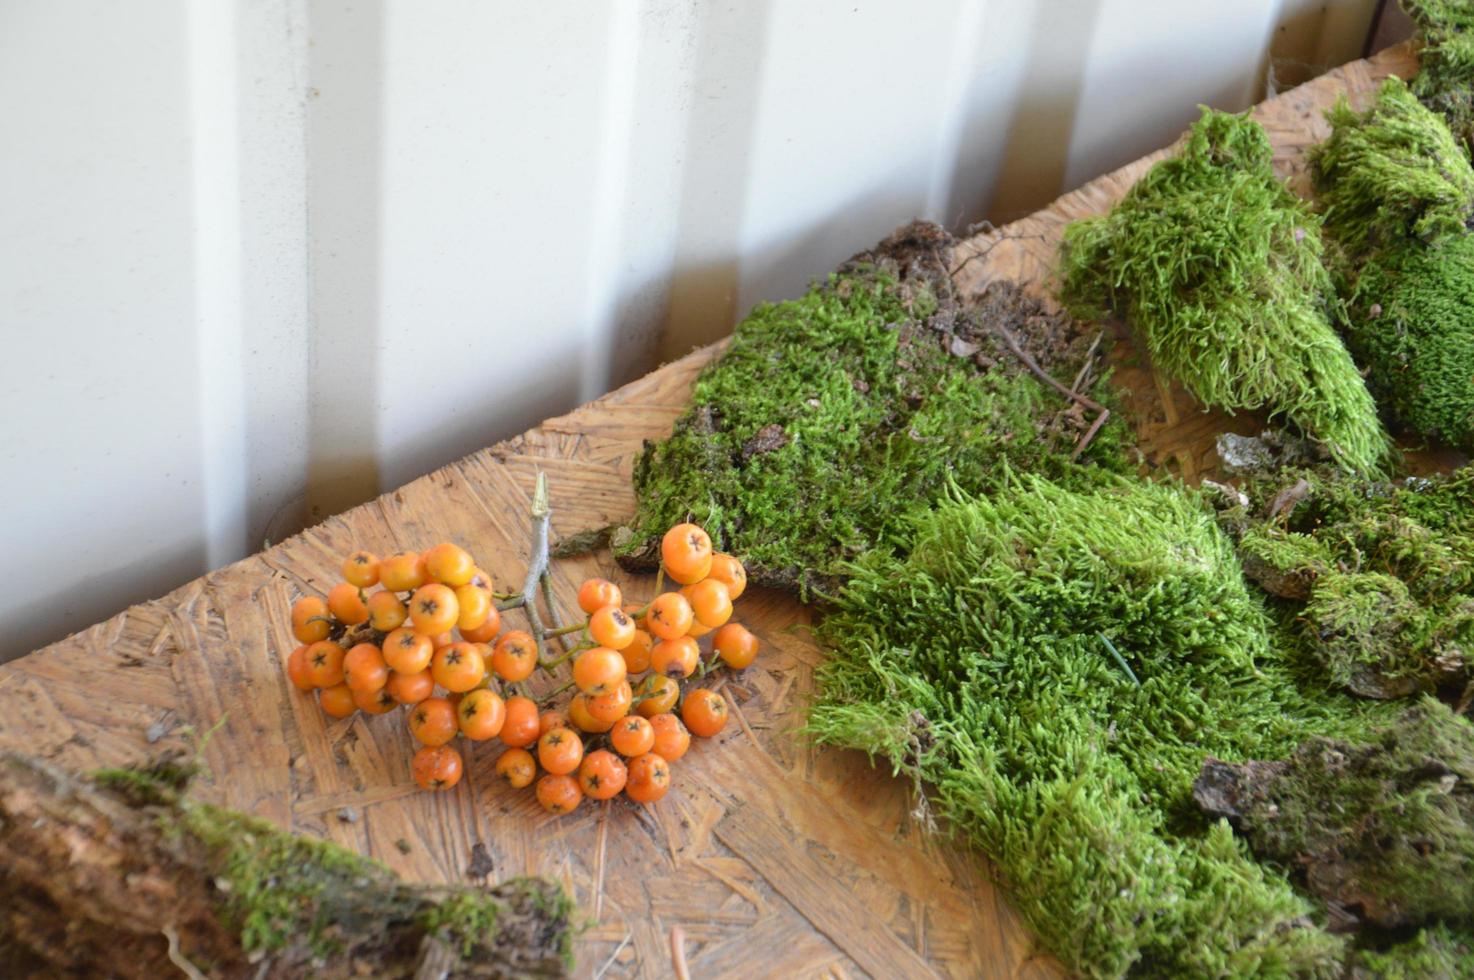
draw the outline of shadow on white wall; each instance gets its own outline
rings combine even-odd
[[[608,390],[726,332],[753,302],[788,297],[897,225],[920,215],[959,229],[984,218],[1000,223],[1176,137],[1202,102],[1237,110],[1261,95],[1269,64],[1303,74],[1358,56],[1376,0],[1033,0],[942,0],[912,4],[825,0],[648,0],[547,4],[182,0],[123,5],[96,0],[0,5],[0,111],[8,126],[0,161],[0,322],[9,352],[3,363],[5,553],[32,572],[0,597],[1,660],[81,627]]]

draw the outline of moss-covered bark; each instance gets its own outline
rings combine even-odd
[[[1009,467],[1046,473],[1065,480],[1088,480],[1094,468],[1125,469],[1125,427],[1114,419],[1092,438],[1076,465],[1070,459],[1093,420],[1037,379],[1003,341],[1000,328],[1066,386],[1074,382],[1094,338],[1067,317],[1051,314],[1007,283],[995,283],[978,303],[964,307],[953,294],[949,273],[952,240],[936,226],[915,223],[860,256],[798,300],[757,307],[737,328],[729,348],[696,381],[691,403],[668,440],[647,447],[634,472],[639,508],[636,518],[612,543],[619,558],[637,568],[652,561],[651,543],[669,525],[690,516],[709,530],[720,547],[743,556],[754,582],[829,593],[843,575],[843,562],[883,546],[906,513],[928,506],[953,484],[976,492],[1001,484]],[[1084,391],[1098,401],[1108,398],[1101,371],[1085,379]]]
[[[538,879],[516,879],[488,890],[407,885],[382,866],[326,842],[296,837],[250,816],[188,800],[183,791],[190,769],[169,762],[146,770],[108,770],[91,781],[76,779],[39,760],[13,755],[0,757],[0,953],[11,975],[157,977],[195,970],[209,977],[552,977],[566,974],[572,932],[570,903],[558,885]]]
[[[1302,644],[1335,684],[1367,697],[1395,698],[1465,681],[1474,669],[1474,469],[1465,468],[1451,475],[1376,484],[1338,477],[1334,473],[1293,470],[1252,480],[1245,485],[1247,503],[1224,508],[1220,519],[1236,539],[1246,572],[1267,591],[1284,601],[1274,606],[1284,623],[1287,641]]]
[[[1249,842],[1255,854],[1289,867],[1337,914],[1340,928],[1368,925],[1388,930],[1437,922],[1463,929],[1474,927],[1474,727],[1438,702],[1426,698],[1364,744],[1317,737],[1300,746],[1287,760],[1234,764],[1208,759],[1195,786],[1195,799],[1213,817],[1227,817]]]
[[[866,750],[933,790],[932,799],[954,828],[993,857],[1017,907],[1052,951],[1079,973],[1095,976],[1337,975],[1344,964],[1344,942],[1321,927],[1316,906],[1297,893],[1282,871],[1254,860],[1224,824],[1207,824],[1196,813],[1190,793],[1206,753],[1233,760],[1284,757],[1311,735],[1363,737],[1396,709],[1327,692],[1296,657],[1273,645],[1270,619],[1243,579],[1231,546],[1195,495],[1179,487],[1128,482],[1086,492],[1025,476],[985,498],[960,498],[908,523],[907,558],[876,551],[862,559],[820,632],[829,649],[809,727],[820,740]]]
[[[1261,127],[1245,117],[1206,110],[1177,155],[1154,166],[1108,215],[1076,222],[1066,230],[1061,253],[1063,298],[1078,316],[1118,313],[1140,334],[1155,366],[1179,381],[1204,404],[1229,410],[1260,409],[1283,418],[1326,446],[1343,469],[1364,474],[1382,471],[1390,448],[1370,394],[1329,319],[1336,305],[1331,280],[1323,262],[1319,223],[1309,209],[1283,186],[1273,172],[1271,147]]]

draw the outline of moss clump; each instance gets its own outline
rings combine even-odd
[[[1457,931],[1441,925],[1420,929],[1415,937],[1380,951],[1371,950],[1359,951],[1353,959],[1349,975],[1352,980],[1467,980],[1474,977],[1474,935],[1467,931]]]
[[[1332,682],[1367,697],[1396,698],[1462,679],[1474,668],[1474,469],[1466,467],[1450,475],[1377,484],[1318,472],[1292,471],[1246,483],[1248,504],[1225,509],[1220,519],[1237,539],[1246,572],[1268,592],[1286,601],[1275,606],[1288,630],[1324,668]]]
[[[1325,211],[1327,230],[1344,252],[1338,273],[1347,299],[1344,322],[1348,345],[1369,374],[1368,383],[1390,415],[1415,433],[1465,448],[1474,448],[1474,237],[1467,228],[1474,215],[1474,172],[1441,119],[1418,102],[1399,79],[1386,80],[1373,107],[1358,115],[1343,103],[1327,113],[1333,133],[1313,154],[1317,185]]]
[[[1256,762],[1233,767],[1210,759],[1199,782],[1197,797],[1212,816],[1227,816],[1247,838],[1256,854],[1298,870],[1307,887],[1352,920],[1389,930],[1436,921],[1463,927],[1474,925],[1474,727],[1437,701],[1425,699],[1363,745],[1325,737],[1309,740],[1283,762]]]
[[[1155,165],[1108,215],[1073,223],[1066,231],[1061,253],[1063,298],[1077,315],[1121,314],[1138,330],[1156,367],[1178,380],[1204,404],[1229,410],[1262,409],[1285,418],[1325,446],[1344,469],[1365,474],[1381,470],[1390,448],[1369,392],[1328,319],[1335,303],[1316,218],[1273,174],[1271,145],[1260,126],[1244,117],[1204,110],[1178,155]]]
[[[794,301],[759,306],[738,326],[728,350],[698,377],[690,404],[667,441],[647,446],[633,475],[640,506],[630,531],[614,536],[615,553],[632,565],[665,528],[689,516],[704,526],[723,549],[742,555],[754,580],[763,584],[830,591],[848,560],[884,545],[904,514],[935,501],[950,481],[973,491],[997,486],[1006,463],[1070,480],[1088,480],[1094,468],[1125,469],[1124,426],[1114,417],[1089,444],[1077,466],[1069,459],[1090,419],[1068,411],[1069,403],[1034,377],[1000,340],[995,325],[1010,330],[1041,365],[1069,385],[1083,363],[1091,338],[1066,317],[1050,314],[1006,283],[995,283],[976,307],[963,308],[953,295],[947,264],[951,240],[935,227],[911,226]],[[1084,389],[1098,401],[1108,400],[1106,382],[1098,378]]]
[[[1417,25],[1423,44],[1420,54],[1420,71],[1412,82],[1412,90],[1429,108],[1441,114],[1459,141],[1466,156],[1474,152],[1474,4],[1467,0],[1402,0],[1402,5]]]
[[[933,799],[954,828],[994,858],[1022,915],[1069,968],[1090,975],[1336,975],[1343,960],[1343,941],[1313,924],[1313,908],[1277,870],[1256,863],[1225,825],[1204,824],[1189,795],[1205,753],[1233,759],[1282,757],[1311,735],[1369,733],[1388,707],[1303,688],[1295,664],[1270,645],[1269,619],[1243,580],[1231,544],[1195,495],[1172,486],[1129,483],[1076,492],[1035,477],[1024,477],[981,499],[962,496],[908,522],[906,557],[877,551],[860,560],[820,633],[830,650],[808,725],[820,740],[865,750],[934,790]],[[1138,686],[1110,653],[1103,636],[1119,651]]]
[[[1400,244],[1410,239],[1433,245],[1463,236],[1474,213],[1474,174],[1444,122],[1420,104],[1400,79],[1392,76],[1383,82],[1374,104],[1363,113],[1354,112],[1343,98],[1325,114],[1333,129],[1329,138],[1310,152],[1316,188],[1324,211],[1325,229],[1354,260],[1379,247]]]

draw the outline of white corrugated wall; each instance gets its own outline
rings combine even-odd
[[[984,218],[1002,222],[1175,137],[1201,103],[1240,109],[1262,95],[1271,63],[1281,84],[1358,56],[1376,0],[727,0],[623,0],[535,3],[410,0],[0,0],[0,306],[4,589],[0,591],[0,660],[51,640],[594,396],[725,332],[754,301],[796,295],[810,279],[915,215],[958,228]]]

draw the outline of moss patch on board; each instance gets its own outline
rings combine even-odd
[[[1299,645],[1324,668],[1328,681],[1365,697],[1396,698],[1462,682],[1474,674],[1474,468],[1466,467],[1449,475],[1372,484],[1323,471],[1295,470],[1246,481],[1244,503],[1223,508],[1219,519],[1237,543],[1246,573],[1277,600],[1272,607],[1282,624],[1287,642]]]
[[[819,632],[829,649],[808,727],[820,741],[866,750],[933,791],[931,797],[952,828],[993,857],[1021,914],[1072,970],[1092,976],[1337,975],[1344,963],[1345,941],[1321,927],[1316,905],[1298,893],[1282,870],[1257,862],[1226,824],[1204,821],[1190,795],[1205,753],[1236,761],[1285,757],[1310,736],[1366,737],[1398,709],[1326,691],[1315,667],[1271,644],[1271,620],[1242,577],[1231,543],[1197,495],[1176,486],[1122,481],[1113,486],[1074,491],[1030,475],[1016,478],[984,499],[963,495],[909,521],[905,556],[877,550],[861,559]]]
[[[1076,465],[1069,458],[1093,419],[1038,380],[1002,342],[996,328],[1007,329],[1040,365],[1068,386],[1075,381],[1094,337],[1063,315],[1051,314],[1008,283],[995,283],[978,302],[964,307],[953,293],[948,269],[952,240],[941,229],[920,223],[904,228],[873,252],[863,254],[798,300],[759,306],[737,327],[729,348],[696,381],[691,403],[667,440],[647,446],[634,471],[639,510],[631,526],[613,540],[616,556],[637,569],[650,560],[652,542],[671,524],[690,517],[704,526],[721,548],[743,556],[754,582],[826,592],[835,588],[845,561],[883,546],[905,513],[931,504],[952,483],[976,491],[999,485],[1007,466],[1047,473],[1066,481],[1089,481],[1098,469],[1126,470],[1126,427],[1114,417],[1092,438]],[[1110,398],[1103,374],[1093,372],[1082,388],[1099,402]]]
[[[1315,215],[1274,176],[1271,146],[1261,126],[1245,117],[1205,110],[1178,154],[1155,165],[1108,215],[1075,222],[1066,229],[1061,251],[1062,297],[1077,316],[1122,315],[1140,335],[1156,367],[1178,380],[1203,404],[1228,410],[1259,409],[1283,418],[1324,445],[1345,470],[1367,474],[1381,471],[1390,447],[1367,388],[1330,321],[1336,303]]]
[[[1391,77],[1380,88],[1376,102],[1364,113],[1353,112],[1344,102],[1326,114],[1333,127],[1331,136],[1313,152],[1312,160],[1328,233],[1340,247],[1339,277],[1346,300],[1344,323],[1347,342],[1358,362],[1367,368],[1369,385],[1391,417],[1417,434],[1463,448],[1474,448],[1474,238],[1468,227],[1474,216],[1474,172],[1441,118],[1421,105],[1401,81]]]

